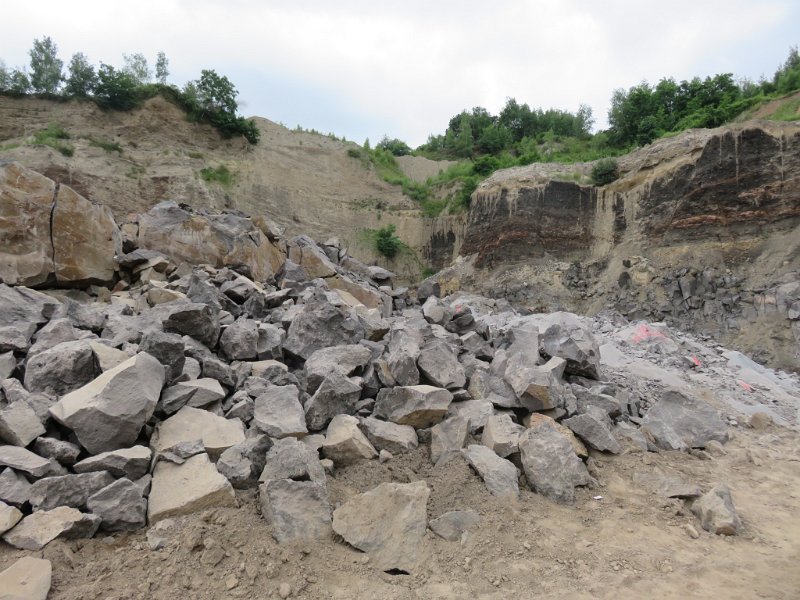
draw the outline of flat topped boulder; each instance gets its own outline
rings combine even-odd
[[[304,437],[308,432],[304,410],[299,398],[299,389],[293,385],[284,386],[270,386],[255,399],[253,425],[263,432],[273,438],[296,437]]]
[[[724,444],[728,440],[727,426],[715,409],[705,402],[675,390],[667,390],[656,404],[649,409],[642,422],[642,428],[651,434],[657,446],[669,450],[684,450],[688,448],[703,448],[712,439]]]
[[[305,364],[305,368],[307,376],[307,389],[311,394],[317,389],[324,379],[334,372],[347,376],[357,374],[358,369],[363,369],[369,362],[371,358],[371,352],[367,347],[357,344],[340,345],[317,350],[310,355]]]
[[[48,511],[38,511],[27,516],[16,526],[1,537],[5,542],[17,548],[33,551],[41,550],[51,541],[59,537],[71,539],[92,537],[100,526],[101,518],[95,515],[83,513],[74,508],[64,507],[59,507]]]
[[[116,478],[125,477],[134,481],[145,475],[148,471],[152,454],[152,450],[144,446],[134,446],[132,447],[111,451],[87,458],[77,463],[73,467],[76,473],[86,473],[96,471],[107,471]]]
[[[5,466],[10,467],[15,470],[24,472],[29,474],[33,477],[42,477],[50,473],[52,466],[48,460],[22,447],[5,445],[0,447],[0,467]]]
[[[83,387],[68,394],[50,408],[50,413],[55,420],[72,430],[83,447],[94,454],[131,446],[136,440],[142,428],[152,415],[159,399],[165,376],[164,369],[158,360],[146,353],[140,352],[135,356],[104,373]]]
[[[230,483],[215,467],[206,454],[199,454],[189,458],[181,465],[163,461],[158,463],[154,471],[147,512],[148,522],[152,524],[165,518],[187,514],[213,506],[235,506],[235,493]]]
[[[372,490],[353,497],[333,512],[333,530],[352,546],[369,554],[371,564],[382,571],[396,570],[412,573],[418,569],[424,560],[421,543],[427,528],[427,506],[430,490],[424,480],[407,484],[383,483]]]
[[[380,389],[375,406],[374,415],[401,425],[409,425],[415,428],[423,428],[432,426],[441,421],[446,414],[453,397],[449,390],[426,385],[416,385]]]
[[[201,440],[204,448],[209,455],[216,459],[224,450],[244,441],[245,437],[243,424],[237,419],[226,419],[213,414],[207,411],[186,406],[174,415],[161,423],[158,427],[150,443],[152,449],[157,453],[167,450],[183,442],[190,442]]]
[[[52,566],[49,560],[26,556],[19,559],[12,565],[0,573],[0,600],[46,600],[51,587],[52,571]]]

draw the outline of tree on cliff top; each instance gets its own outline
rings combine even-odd
[[[57,58],[57,47],[49,37],[45,37],[41,40],[35,39],[33,43],[33,48],[29,51],[31,71],[30,82],[35,93],[55,94],[62,80],[63,61]]]

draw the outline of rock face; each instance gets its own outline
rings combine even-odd
[[[277,272],[285,259],[283,255],[250,219],[228,213],[214,215],[194,213],[171,201],[160,203],[139,218],[138,241],[140,246],[163,253],[176,263],[200,264],[205,263],[217,267],[230,266],[245,267],[254,281],[262,281]]]
[[[0,282],[16,285],[35,286],[54,281],[66,285],[80,285],[112,282],[115,271],[114,257],[121,249],[121,238],[110,209],[93,204],[65,185],[58,185],[49,179],[14,163],[0,163]]]
[[[412,573],[416,571],[423,559],[420,546],[427,527],[426,505],[431,491],[423,480],[411,484],[383,483],[372,490],[354,497],[333,512],[333,530],[351,545],[369,554],[371,562],[376,568],[384,571],[397,570]]]
[[[60,423],[74,431],[82,446],[94,454],[132,445],[147,420],[152,416],[164,382],[164,369],[156,359],[146,353],[139,353],[134,357],[101,375],[85,386],[65,396],[49,410],[51,415]]]

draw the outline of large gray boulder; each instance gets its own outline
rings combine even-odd
[[[337,415],[331,421],[327,429],[325,439],[322,445],[323,455],[334,462],[338,466],[343,466],[357,462],[361,460],[376,458],[379,454],[359,428],[359,420],[349,415]]]
[[[172,383],[182,374],[185,363],[185,345],[180,335],[167,333],[153,329],[144,332],[139,347],[139,351],[146,352],[157,359],[166,368],[166,383]],[[98,350],[97,346],[93,344],[93,349],[97,355]]]
[[[509,358],[505,373],[505,380],[514,391],[521,405],[528,410],[535,411],[554,409],[564,405],[563,393],[567,390],[561,380],[566,364],[564,359],[553,357],[544,365],[525,366],[526,361],[520,353]]]
[[[51,587],[52,571],[51,561],[34,557],[24,556],[0,573],[0,590],[4,590],[0,596],[4,600],[46,600]]]
[[[441,421],[446,414],[453,397],[451,393],[447,390],[426,385],[416,385],[381,389],[377,397],[374,412],[374,416],[388,420],[401,425],[409,425],[415,428],[423,428],[432,426]]]
[[[371,564],[377,569],[385,571],[396,570],[413,573],[419,569],[425,559],[421,542],[427,528],[427,506],[430,490],[424,480],[407,484],[383,483],[370,491],[353,497],[333,512],[333,530],[352,546],[369,554]]]
[[[518,442],[520,434],[526,429],[522,426],[513,422],[509,414],[492,415],[488,418],[481,437],[481,444],[492,450],[494,453],[503,458],[518,452]]]
[[[10,468],[0,469],[0,500],[12,506],[19,507],[28,502],[30,494],[30,489],[31,485],[23,475]]]
[[[420,374],[417,365],[417,360],[421,351],[422,337],[418,330],[399,328],[395,327],[390,331],[387,349],[386,362],[392,377],[397,384],[403,386],[413,386],[418,384],[420,380]]]
[[[331,523],[331,508],[325,483],[310,481],[297,481],[289,479],[271,479],[260,486],[260,494],[262,514],[272,528],[273,537],[280,543],[293,542],[299,540],[312,540],[328,538],[332,532]]]
[[[443,464],[453,457],[459,454],[464,446],[467,438],[470,432],[470,423],[468,418],[459,416],[454,416],[448,418],[431,428],[431,440],[430,444],[431,460],[433,464]]]
[[[560,433],[550,421],[543,420],[536,423],[519,437],[519,445],[522,465],[527,479],[532,489],[558,503],[570,503],[574,501],[576,486],[590,485],[592,480],[584,464],[574,451],[567,437]]]
[[[146,353],[140,352],[129,360],[104,373],[83,387],[65,396],[50,408],[50,413],[58,422],[72,430],[83,447],[94,454],[131,446],[136,440],[143,426],[152,416],[160,395],[165,376],[164,369],[158,360]]]
[[[736,535],[741,528],[741,521],[735,509],[729,488],[724,484],[719,484],[706,494],[702,496],[692,504],[691,510],[700,521],[704,530],[720,535]]]
[[[401,425],[377,419],[373,417],[368,417],[361,420],[361,426],[367,438],[378,451],[385,450],[394,455],[410,452],[418,447],[418,437],[413,427],[406,425]]]
[[[518,496],[519,492],[518,481],[518,469],[509,461],[500,457],[484,445],[473,444],[462,450],[462,454],[467,463],[474,469],[483,480],[489,492],[496,496]]]
[[[420,352],[417,361],[417,365],[422,376],[434,386],[449,389],[459,389],[464,387],[466,383],[466,378],[463,366],[459,362],[457,357],[449,345],[442,341],[435,341],[426,345]]]
[[[225,476],[235,488],[239,489],[253,487],[264,468],[266,460],[265,455],[272,445],[272,440],[264,434],[251,435],[244,441],[229,448],[222,453],[216,463],[217,470]]]
[[[589,325],[583,320],[572,313],[556,312],[547,316],[549,326],[545,329],[542,339],[542,349],[544,353],[552,357],[560,357],[567,361],[566,369],[569,374],[580,375],[594,379],[598,378],[600,362],[600,356],[599,347],[592,333]]]
[[[308,432],[304,411],[299,399],[299,389],[293,385],[267,387],[266,391],[255,399],[255,406],[252,424],[259,430],[273,438],[296,437],[304,437]]]
[[[230,325],[226,327],[219,339],[219,344],[220,348],[226,357],[230,360],[253,360],[258,358],[258,351],[259,333],[257,321],[242,316]]]
[[[658,447],[668,450],[684,450],[690,448],[703,448],[709,441],[715,440],[724,444],[728,439],[727,426],[714,408],[704,401],[686,395],[676,390],[667,390],[662,396],[647,412],[641,425],[643,429],[651,435]]]
[[[10,467],[15,470],[24,472],[35,478],[41,478],[51,473],[53,467],[50,461],[21,447],[8,445],[0,446],[0,467],[5,466]]]
[[[24,382],[26,389],[32,392],[43,392],[55,395],[63,395],[77,389],[91,381],[99,372],[89,340],[78,340],[58,344],[31,357],[27,360]]]
[[[334,373],[346,376],[356,375],[360,374],[369,362],[372,356],[369,348],[359,344],[352,344],[319,349],[311,354],[305,364],[307,379],[307,392],[314,393],[322,383],[324,379]]]
[[[590,412],[574,416],[568,419],[563,420],[562,424],[568,427],[579,437],[591,447],[603,452],[609,452],[616,455],[622,451],[622,447],[612,433],[610,426],[610,422],[601,408],[600,411],[605,418],[601,418],[596,414]]]
[[[59,506],[67,506],[79,509],[85,509],[88,497],[113,482],[114,478],[106,471],[81,474],[70,474],[52,477],[46,477],[33,483],[29,491],[29,500],[34,511],[45,510],[50,510]]]
[[[284,350],[297,357],[308,359],[315,351],[327,347],[358,343],[365,335],[365,331],[353,309],[333,305],[327,298],[323,292],[315,290],[299,312],[292,321],[289,327],[284,345]]]
[[[170,449],[182,443],[188,443],[200,441],[206,452],[213,458],[217,458],[227,449],[245,440],[244,427],[241,421],[237,419],[226,419],[204,410],[188,407],[183,408],[174,415],[162,422],[157,428],[150,442],[150,447],[157,453]]]
[[[38,325],[44,324],[54,315],[59,305],[59,301],[49,295],[24,287],[12,287],[0,282],[0,326],[11,326],[23,323],[34,323]]]
[[[33,451],[37,454],[45,458],[56,460],[63,465],[74,465],[80,455],[81,449],[78,445],[67,441],[46,437],[40,437],[34,442]]]
[[[304,410],[308,430],[317,431],[324,429],[335,416],[341,414],[353,414],[362,392],[361,386],[351,379],[336,371],[332,371],[322,382],[314,394],[307,402]]]
[[[189,336],[211,348],[215,347],[219,338],[220,328],[218,313],[206,304],[196,303],[181,303],[172,307],[164,319],[162,325],[165,332]]]
[[[91,495],[87,501],[87,508],[102,519],[101,528],[107,531],[133,531],[142,527],[146,524],[146,512],[147,502],[143,496],[141,488],[127,478],[121,478]]]

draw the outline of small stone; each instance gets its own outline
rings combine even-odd
[[[693,525],[687,523],[682,526],[684,530],[691,539],[699,539],[699,533]]]
[[[292,588],[288,583],[284,582],[280,584],[278,592],[280,598],[285,599],[290,597],[292,593]]]
[[[383,464],[387,462],[393,458],[393,454],[388,451],[384,449],[382,449],[379,453],[379,463]]]

